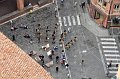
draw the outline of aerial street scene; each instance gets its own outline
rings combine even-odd
[[[0,0],[0,79],[120,79],[120,0]]]

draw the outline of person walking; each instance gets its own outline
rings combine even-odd
[[[78,6],[77,5],[77,2],[74,2],[74,7]]]
[[[59,61],[59,56],[56,56],[56,63],[60,62]]]
[[[82,10],[85,6],[85,2],[82,2],[81,4]]]
[[[68,28],[68,33],[72,32],[71,31],[71,28],[69,26]]]
[[[108,68],[112,66],[112,61],[110,61],[107,66]]]
[[[12,41],[13,41],[17,40],[15,39],[15,35],[12,35]]]
[[[67,70],[69,66],[69,64],[65,62],[65,66]]]
[[[85,64],[84,63],[84,60],[82,60],[81,65]]]
[[[57,65],[56,67],[56,72],[60,71],[59,70],[59,67]]]
[[[77,41],[77,37],[74,37],[73,41],[74,40],[75,43]]]

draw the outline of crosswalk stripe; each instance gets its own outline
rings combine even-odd
[[[106,58],[106,60],[118,61],[120,61],[120,59],[110,58]]]
[[[103,52],[120,52],[117,50],[103,50]]]
[[[119,69],[116,67],[109,67],[109,69]]]
[[[120,57],[120,55],[118,54],[105,54],[103,55],[108,56],[113,57],[111,56],[116,57]]]
[[[115,46],[102,46],[102,48],[112,48],[117,49],[119,47]]]
[[[115,38],[101,38],[102,41],[106,40],[107,41],[115,41]]]
[[[115,46],[116,42],[101,42],[101,44],[114,44]]]
[[[112,62],[112,65],[120,64],[119,62],[115,63],[117,62]],[[109,63],[109,62],[108,61],[108,63]]]
[[[61,27],[62,26],[62,22],[61,17],[57,18],[59,19],[59,23]]]
[[[109,73],[116,74],[118,72],[116,71],[109,71]]]
[[[80,20],[80,19],[79,15],[76,16],[77,18],[78,25],[81,25]]]
[[[75,17],[73,15],[72,17],[73,25],[76,25]]]
[[[63,18],[64,26],[67,26],[66,18],[64,16]]]
[[[69,26],[73,25],[71,23],[70,16],[67,16]]]

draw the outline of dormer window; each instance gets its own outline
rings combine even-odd
[[[120,5],[119,4],[115,4],[114,7],[115,10],[118,10]]]

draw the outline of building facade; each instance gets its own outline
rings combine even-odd
[[[96,22],[102,26],[106,28],[113,27],[120,27],[120,0],[91,0],[90,3],[89,8],[88,6],[88,11],[90,15],[95,21]]]

